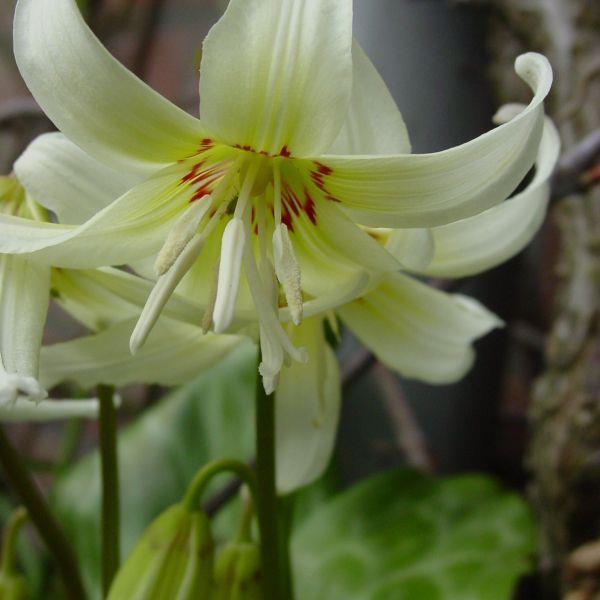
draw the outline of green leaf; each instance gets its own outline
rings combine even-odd
[[[254,390],[256,379],[256,353],[250,343],[237,350],[227,359],[192,383],[171,394],[119,434],[119,450],[122,514],[122,545],[124,558],[149,523],[166,507],[179,501],[196,471],[205,463],[218,458],[250,459],[254,445],[253,414]],[[100,526],[99,521],[100,499],[99,459],[95,451],[65,474],[56,485],[53,496],[53,504],[80,558],[84,579],[92,597],[100,597]],[[238,507],[235,502],[221,513],[216,521],[216,535],[226,536],[235,522]],[[224,483],[221,479],[214,482],[213,489]]]
[[[359,598],[363,600],[508,600],[518,577],[528,571],[535,544],[533,523],[525,503],[515,494],[504,492],[494,481],[482,476],[464,476],[447,479],[436,479],[405,470],[400,470],[370,478],[326,503],[301,524],[294,537],[292,547],[298,600]]]

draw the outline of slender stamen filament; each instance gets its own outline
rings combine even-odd
[[[273,166],[273,210],[275,227],[281,223],[282,214],[281,203],[281,192],[282,188],[281,179],[281,175],[278,163],[276,161]]]
[[[244,250],[244,265],[246,276],[258,315],[260,324],[261,344],[266,351],[263,355],[263,360],[259,368],[266,389],[276,384],[276,377],[283,365],[291,358],[299,362],[307,362],[307,354],[304,348],[297,349],[291,342],[279,321],[274,298],[270,298],[264,283],[259,275],[251,245],[247,244]]]

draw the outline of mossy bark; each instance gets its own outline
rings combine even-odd
[[[550,264],[552,273],[542,272],[543,279],[557,278],[551,317],[545,345],[545,370],[533,388],[530,410],[531,438],[528,463],[532,473],[531,499],[540,521],[540,567],[549,599],[559,589],[564,597],[581,600],[600,598],[600,549],[592,543],[600,539],[600,332],[598,314],[600,290],[600,188],[584,171],[570,174],[572,187],[578,191],[565,198],[557,197],[550,211],[548,228],[558,227],[559,241],[557,256],[549,258],[547,243],[537,267]],[[492,74],[500,101],[512,101],[526,92],[514,75],[511,64],[520,52],[534,50],[544,53],[551,61],[555,74],[554,91],[547,105],[548,112],[559,127],[565,153],[571,151],[580,140],[600,128],[600,3],[591,0],[490,0],[483,3],[490,7]],[[576,550],[586,545],[586,560],[578,560]]]

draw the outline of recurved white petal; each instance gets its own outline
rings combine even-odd
[[[56,213],[60,224],[80,224],[90,218],[136,185],[141,182],[140,176],[112,168],[93,158],[60,133],[47,133],[36,138],[14,164],[14,170],[19,180],[31,197],[42,205]]]
[[[385,83],[368,57],[356,41],[352,46],[353,69],[353,90],[348,113],[339,135],[331,147],[327,149],[327,154],[352,155],[377,155],[410,154],[411,146],[407,129],[403,118]]]
[[[154,91],[115,60],[94,35],[85,23],[74,0],[18,0],[14,23],[14,52],[21,74],[38,103],[61,131],[74,142],[95,157],[117,168],[147,171],[158,168],[194,153],[205,134],[199,121],[185,113]]]
[[[138,318],[155,284],[153,280],[148,280],[118,269],[109,268],[91,270],[77,269],[56,269],[52,271],[52,286],[56,301],[71,315],[91,330],[98,331],[120,321]],[[177,295],[172,295],[163,310],[164,314],[185,323],[196,324],[203,307]]]
[[[41,355],[40,381],[49,388],[63,381],[71,381],[86,388],[101,383],[111,384],[120,386],[135,383],[174,385],[182,384],[197,376],[200,372],[216,364],[241,343],[248,343],[245,338],[229,335],[203,334],[200,328],[163,318],[155,327],[146,344],[133,357],[129,351],[129,340],[135,321],[126,321],[110,327],[101,333],[80,338],[74,341],[43,347]]]
[[[376,230],[372,233],[375,235],[380,235],[382,240],[385,240],[385,248],[401,263],[405,270],[412,270],[417,271],[425,269],[431,262],[435,253],[435,241],[431,229],[416,228],[414,229]]]
[[[451,383],[461,378],[470,368],[474,359],[472,344],[475,340],[502,324],[498,318],[473,299],[458,295],[447,294],[402,274],[388,275],[375,289],[358,300],[343,307],[338,311],[342,319],[364,344],[371,349],[380,361],[405,376],[436,384]]]
[[[80,268],[126,264],[156,253],[164,241],[175,219],[187,205],[193,190],[179,184],[186,167],[174,165],[138,185],[103,209],[86,222],[77,227],[38,222],[0,214],[0,252],[13,253],[34,253],[37,259],[59,267]]]
[[[309,357],[307,364],[295,363],[282,370],[276,394],[276,463],[277,488],[280,493],[288,493],[312,482],[321,475],[329,463],[335,442],[341,402],[341,388],[339,371],[336,357],[324,338],[322,318],[304,319],[300,327],[293,327],[292,342],[307,349]]]
[[[328,148],[337,136],[344,120],[352,89],[352,1],[347,0],[231,0],[225,13],[204,41],[200,81],[201,115],[204,123],[220,140],[275,155],[279,153],[301,155],[320,153]]]
[[[98,416],[99,407],[98,400],[94,398],[85,400],[45,400],[35,403],[25,399],[18,399],[14,405],[10,406],[0,406],[0,422],[42,422],[74,418],[81,418],[92,419]]]
[[[461,277],[475,274],[491,268],[507,260],[522,250],[532,239],[543,222],[550,196],[550,178],[559,156],[560,144],[558,133],[550,120],[546,119],[543,135],[536,164],[536,173],[527,187],[512,198],[478,215],[443,226],[431,229],[435,251],[432,260],[426,268],[415,266],[415,271],[438,277]]]
[[[439,153],[414,155],[397,155],[381,157],[325,156],[314,159],[321,167],[321,186],[328,193],[343,203],[355,220],[364,225],[376,227],[431,227],[445,224],[477,214],[507,198],[523,178],[535,161],[543,127],[543,102],[552,84],[552,70],[546,58],[538,54],[530,53],[519,56],[515,64],[516,71],[530,86],[534,92],[534,97],[528,107],[509,122],[463,145]]]
[[[49,300],[50,282],[50,268],[36,263],[31,260],[18,256],[0,255],[0,351],[1,361],[7,374],[28,378],[37,378],[39,354]],[[39,392],[33,391],[32,396],[39,400]],[[29,393],[24,388],[22,392]]]

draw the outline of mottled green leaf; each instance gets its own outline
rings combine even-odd
[[[298,600],[439,600],[508,600],[518,577],[529,570],[534,547],[534,528],[527,507],[517,495],[503,491],[494,481],[482,476],[464,476],[447,479],[436,479],[405,470],[401,470],[370,478],[326,503],[301,524],[294,537],[292,547]]]

